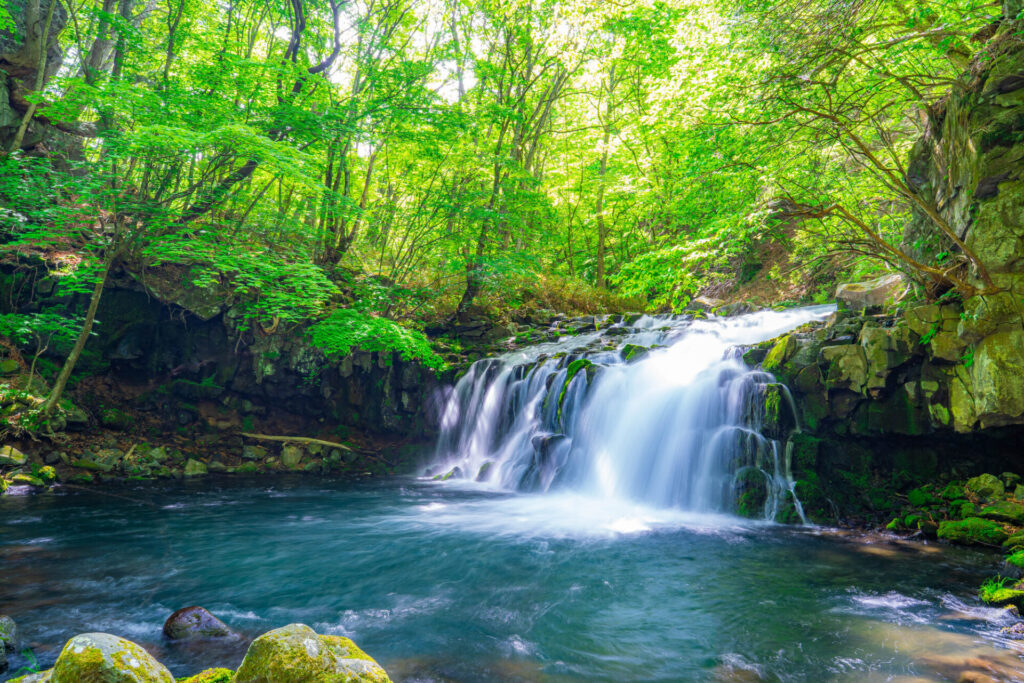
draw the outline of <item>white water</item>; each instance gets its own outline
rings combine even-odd
[[[764,473],[764,517],[773,519],[788,498],[802,517],[789,474],[788,458],[782,445],[759,434],[761,413],[754,398],[763,385],[775,381],[771,375],[746,367],[735,348],[770,339],[805,323],[825,318],[835,309],[830,305],[776,312],[768,311],[726,319],[690,320],[680,316],[643,317],[626,330],[605,330],[475,363],[452,391],[445,409],[433,472],[455,472],[448,482],[460,479],[494,489],[543,492],[557,491],[589,501],[605,501],[610,510],[629,505],[704,514],[727,513],[735,509],[738,474]],[[623,361],[620,349],[626,344],[660,347],[631,362]],[[591,378],[585,369],[577,372],[562,392],[570,363],[583,357],[595,365]]]

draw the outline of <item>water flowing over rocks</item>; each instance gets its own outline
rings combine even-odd
[[[804,519],[799,500],[793,496],[789,468],[790,454],[780,439],[797,427],[788,389],[767,373],[747,368],[732,346],[767,337],[829,314],[829,306],[783,312],[766,312],[729,319],[686,315],[600,321],[568,341],[545,343],[475,363],[454,387],[444,412],[434,468],[427,472],[439,480],[474,479],[492,487],[539,492],[562,490],[700,512],[740,512],[748,516],[793,521]]]

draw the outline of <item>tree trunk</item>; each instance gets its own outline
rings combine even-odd
[[[58,0],[51,0],[45,21],[39,47],[39,58],[34,91],[38,92],[42,89],[45,78],[48,40],[54,12]],[[28,126],[32,119],[38,103],[32,102],[24,114],[8,153],[13,154],[20,149]]]
[[[606,254],[606,241],[608,232],[604,214],[605,177],[607,172],[608,158],[608,151],[612,123],[613,107],[612,97],[615,87],[615,70],[614,62],[610,68],[608,86],[608,100],[603,128],[603,143],[599,174],[599,181],[595,209],[598,232],[596,265],[597,269],[596,278],[596,287],[601,288],[606,288],[605,258]]]
[[[82,328],[75,343],[58,376],[53,387],[42,408],[42,414],[47,415],[52,413],[62,394],[89,337],[94,323],[97,310],[114,257],[113,253],[105,262],[101,273],[94,288]]]

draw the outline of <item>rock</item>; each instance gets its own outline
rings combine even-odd
[[[21,368],[17,361],[10,359],[7,359],[0,361],[0,375],[8,376],[18,374]]]
[[[287,468],[292,469],[298,467],[302,460],[304,453],[302,447],[291,445],[286,445],[282,447],[281,454],[281,463]]]
[[[15,485],[26,485],[36,487],[43,487],[47,484],[40,478],[26,473],[19,473],[11,477],[11,483]]]
[[[966,484],[966,489],[980,499],[984,501],[1003,496],[1005,489],[1003,484],[998,478],[993,475],[986,473],[969,479]]]
[[[1010,501],[998,501],[981,509],[976,515],[982,518],[1019,525],[1024,524],[1024,505]]]
[[[234,676],[234,671],[224,668],[216,668],[212,669],[208,669],[190,677],[182,678],[177,679],[177,683],[231,683]]]
[[[207,465],[195,459],[190,458],[186,463],[183,471],[184,477],[190,477],[206,475],[208,471]]]
[[[365,681],[375,683],[391,683],[388,675],[376,662],[357,647],[351,640],[338,636],[319,635],[305,624],[291,624],[262,635],[252,642],[235,676],[234,683],[327,683],[355,681]]]
[[[80,468],[108,473],[114,470],[121,462],[124,456],[120,450],[109,448],[107,449],[102,449],[93,454],[86,453],[83,457],[74,461],[73,465]]]
[[[17,625],[11,617],[7,616],[0,616],[0,651],[13,651],[17,649],[18,635]]]
[[[1004,484],[1006,492],[1013,489],[1018,485],[1021,480],[1020,475],[1010,472],[1003,472],[1000,476],[1000,478]]]
[[[955,543],[970,545],[980,545],[999,546],[1007,539],[1008,535],[999,524],[993,521],[976,517],[970,517],[961,521],[944,521],[940,523],[937,534],[938,538]]]
[[[858,393],[862,392],[867,381],[867,363],[863,348],[858,345],[848,345],[826,346],[821,349],[821,358],[828,366],[825,379],[826,386],[830,389],[846,389]]]
[[[898,298],[905,286],[901,274],[891,274],[860,283],[848,283],[839,285],[836,291],[836,300],[854,310],[860,310],[868,307],[884,305],[887,300]]]
[[[27,456],[12,446],[4,446],[0,448],[0,466],[12,466],[17,467],[26,464],[27,460]]]
[[[460,479],[464,476],[462,469],[457,466],[450,469],[447,473],[435,475],[432,479],[436,481],[446,481],[453,478]]]
[[[242,458],[250,460],[261,460],[267,457],[267,451],[264,447],[249,445],[245,445],[242,450]]]
[[[493,462],[487,460],[479,469],[476,478],[476,482],[481,482],[486,481],[493,466]]]
[[[163,626],[163,634],[173,640],[183,640],[187,639],[237,637],[236,633],[230,629],[227,625],[203,607],[199,606],[190,606],[175,611],[165,622]]]
[[[49,683],[174,683],[174,679],[168,670],[139,645],[128,640],[104,633],[88,633],[75,636],[69,640],[60,654],[50,674]]]

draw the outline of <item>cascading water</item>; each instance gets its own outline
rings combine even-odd
[[[747,497],[763,507],[763,516],[773,520],[787,500],[802,519],[789,471],[786,448],[761,434],[764,387],[775,381],[771,375],[745,366],[736,347],[758,343],[830,314],[835,307],[819,306],[780,312],[766,311],[733,318],[696,320],[683,316],[643,317],[629,324],[620,322],[605,329],[475,363],[455,387],[445,407],[434,469],[442,479],[470,479],[495,488],[525,491],[565,490],[593,496],[698,512],[735,512],[738,495],[754,486],[761,493]]]

